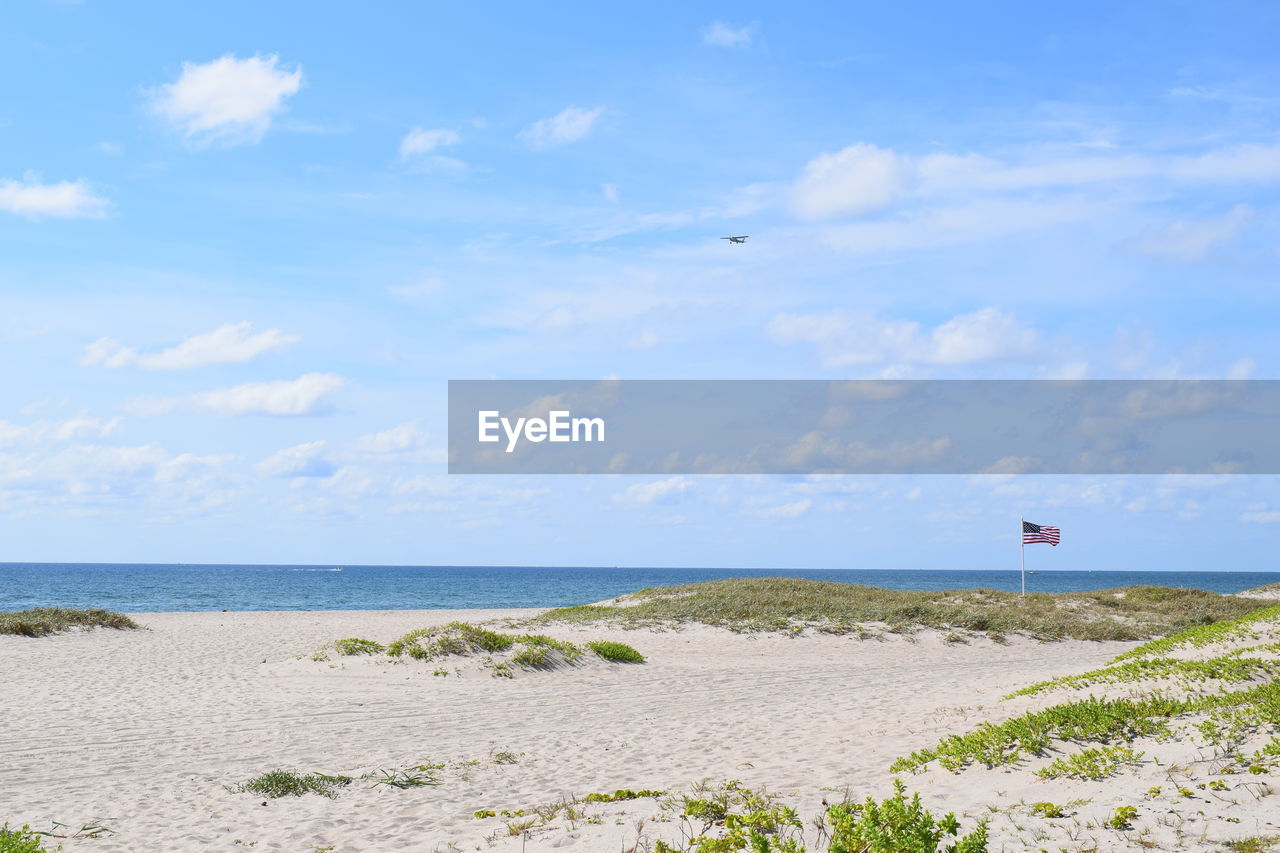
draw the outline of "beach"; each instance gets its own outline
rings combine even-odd
[[[356,636],[386,643],[410,630],[460,619],[473,623],[526,618],[538,610],[466,611],[353,611],[136,614],[143,631],[77,631],[39,638],[0,636],[0,660],[10,686],[3,694],[0,791],[6,821],[34,828],[106,826],[112,833],[60,841],[68,851],[207,850],[351,851],[516,850],[622,851],[677,832],[652,797],[594,805],[573,820],[560,818],[523,830],[519,818],[536,807],[618,789],[686,791],[700,780],[733,780],[774,792],[801,815],[821,814],[822,803],[891,793],[891,762],[944,736],[1049,703],[1039,696],[998,701],[1029,683],[1096,668],[1136,643],[975,639],[953,643],[937,630],[860,639],[857,635],[742,633],[695,624],[664,631],[564,625],[543,629],[562,640],[621,640],[646,656],[643,665],[599,661],[501,678],[471,664],[443,668],[428,661],[325,653],[333,640]],[[1000,808],[1079,794],[1080,783],[1043,782],[1002,769],[904,775],[930,808],[955,812],[970,824]],[[228,789],[277,768],[355,778],[331,798],[314,794],[274,799]],[[1149,786],[1145,779],[1098,784],[1081,812],[1101,817]],[[433,784],[402,789],[369,781],[388,769],[426,766]],[[992,850],[1020,850],[1013,821],[992,821]],[[1273,829],[1264,805],[1241,808],[1241,832]]]

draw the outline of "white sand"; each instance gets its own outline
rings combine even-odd
[[[882,641],[833,636],[739,635],[699,626],[678,632],[545,629],[565,639],[614,638],[634,645],[649,658],[645,665],[591,665],[501,679],[470,668],[461,676],[433,677],[431,662],[381,663],[345,658],[316,663],[309,656],[329,641],[353,635],[386,642],[410,629],[454,620],[530,615],[534,610],[141,614],[146,631],[73,633],[36,639],[1,636],[0,822],[33,825],[102,823],[116,831],[107,838],[62,841],[68,851],[166,851],[247,850],[423,851],[456,849],[620,851],[642,834],[654,839],[676,833],[675,823],[634,824],[657,809],[652,799],[592,808],[600,823],[554,824],[526,839],[506,836],[503,819],[474,820],[475,810],[527,808],[566,796],[623,788],[681,789],[702,778],[734,778],[786,794],[807,820],[820,811],[820,799],[848,786],[857,798],[889,792],[891,760],[986,719],[1000,719],[1063,699],[1062,695],[1000,703],[999,696],[1035,681],[1101,666],[1129,644],[1075,642],[947,645],[934,633]],[[1026,771],[973,770],[957,775],[935,770],[908,780],[930,804],[975,817],[1025,799],[1063,801],[1082,790],[1079,784],[1035,782]],[[397,790],[359,780],[331,800],[315,795],[269,801],[223,788],[277,767],[349,775],[434,761],[481,763],[444,769],[440,786]],[[1136,771],[1119,783],[1090,783],[1094,802],[1076,810],[1093,819],[1156,783]],[[1015,827],[1029,824],[1017,815],[993,824],[994,850],[1028,850]],[[1266,807],[1242,808],[1243,823],[1223,825],[1237,837],[1267,829]],[[517,764],[499,765],[489,759],[496,749],[520,754]],[[1127,849],[1113,832],[1098,849]]]

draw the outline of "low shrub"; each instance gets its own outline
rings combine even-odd
[[[42,846],[42,839],[37,833],[33,832],[25,825],[17,829],[11,829],[6,822],[0,829],[0,853],[55,853],[63,848],[60,846],[51,850]]]

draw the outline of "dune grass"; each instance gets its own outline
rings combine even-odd
[[[236,793],[251,793],[273,799],[289,796],[302,796],[308,793],[314,793],[331,799],[337,797],[337,789],[347,786],[354,780],[350,777],[319,774],[315,773],[303,774],[285,770],[277,769],[228,789]]]
[[[866,623],[883,623],[893,629],[930,628],[979,632],[997,636],[1007,633],[1023,633],[1044,639],[1135,640],[1161,636],[1195,626],[1240,617],[1268,606],[1262,601],[1192,589],[1140,586],[1076,593],[1033,593],[1026,596],[994,590],[924,591],[898,590],[796,578],[767,577],[730,579],[642,590],[622,597],[616,606],[586,605],[553,609],[533,619],[532,623],[615,623],[628,628],[696,622],[744,631],[789,631],[807,625],[831,633],[858,633]]]
[[[41,607],[20,611],[0,612],[0,633],[32,637],[38,637],[67,631],[76,628],[91,629],[97,627],[120,629],[139,629],[139,625],[126,615],[102,609],[80,609],[53,607]]]
[[[578,663],[587,651],[608,662],[643,663],[645,659],[637,650],[620,642],[594,641],[581,645],[539,633],[507,634],[466,622],[455,621],[444,625],[421,628],[407,633],[384,647],[373,641],[357,638],[346,638],[333,644],[339,653],[345,655],[373,655],[385,653],[389,656],[398,658],[406,656],[417,660],[436,661],[454,656],[484,655],[485,664],[496,676],[511,677],[515,668],[525,670],[548,670]]]

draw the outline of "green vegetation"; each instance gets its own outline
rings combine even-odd
[[[1126,683],[1146,680],[1173,679],[1184,682],[1215,680],[1233,683],[1248,681],[1260,675],[1274,675],[1280,672],[1280,661],[1257,658],[1242,658],[1233,653],[1205,660],[1183,660],[1172,658],[1137,658],[1088,672],[1037,683],[1017,691],[1009,696],[1033,695],[1061,687],[1077,688],[1100,683]]]
[[[505,818],[505,835],[526,835],[562,817],[571,827],[575,822],[601,823],[602,817],[586,808],[592,804],[619,803],[646,797],[661,797],[658,822],[678,821],[680,840],[656,840],[642,848],[653,853],[807,853],[800,816],[775,794],[746,787],[736,780],[708,781],[695,784],[689,793],[666,795],[663,791],[620,789],[611,793],[590,794],[581,800],[572,797],[542,806],[509,810],[479,809],[472,814],[475,819]],[[881,802],[869,797],[861,803],[844,799],[811,822],[818,830],[819,845],[812,853],[986,853],[987,831],[985,820],[961,838],[959,822],[953,813],[937,818],[922,807],[918,794],[908,798],[904,784],[895,780],[893,794]]]
[[[999,724],[984,723],[972,732],[947,737],[934,748],[917,751],[896,761],[890,770],[920,772],[933,761],[950,770],[957,771],[973,763],[982,763],[989,767],[1013,764],[1026,755],[1041,755],[1054,740],[1094,743],[1128,742],[1137,737],[1170,734],[1169,720],[1200,711],[1235,710],[1230,723],[1238,730],[1280,724],[1280,682],[1269,682],[1249,689],[1185,698],[1177,698],[1158,693],[1134,699],[1109,699],[1092,697],[1023,714]]]
[[[656,798],[664,795],[665,791],[657,790],[643,789],[639,791],[634,791],[630,789],[618,789],[613,794],[601,793],[591,793],[586,795],[584,801],[589,803],[596,802],[615,802],[631,800],[642,798]]]
[[[1139,763],[1142,755],[1125,746],[1108,746],[1110,747],[1089,748],[1063,758],[1056,759],[1049,765],[1036,772],[1037,776],[1048,779],[1063,778],[1071,778],[1085,780],[1097,780],[1110,776],[1123,765],[1133,765]]]
[[[1031,812],[1048,819],[1058,819],[1068,816],[1062,807],[1051,802],[1037,802],[1031,808]]]
[[[467,623],[455,621],[442,626],[419,629],[409,632],[389,645],[386,652],[396,658],[407,653],[410,657],[427,660],[448,655],[464,655],[476,652],[496,652],[509,650],[516,640],[513,636],[502,634]]]
[[[611,662],[644,662],[644,656],[626,644],[607,641],[593,641],[583,646],[539,633],[509,634],[465,622],[455,621],[442,626],[434,626],[411,631],[386,646],[371,640],[353,637],[341,639],[331,645],[338,654],[346,656],[368,656],[386,654],[392,657],[408,657],[418,660],[437,661],[442,658],[480,654],[487,655],[483,664],[497,677],[514,677],[516,669],[543,670],[578,663],[587,648],[601,659]],[[329,659],[325,649],[312,656],[312,660],[325,661]],[[434,675],[449,676],[449,670],[438,666]],[[506,659],[494,659],[491,655],[510,653]]]
[[[38,637],[67,631],[76,628],[91,629],[97,627],[120,629],[139,629],[139,625],[126,615],[102,609],[79,609],[52,607],[40,607],[21,611],[0,612],[0,634],[9,634],[33,637]]]
[[[902,851],[947,851],[951,853],[984,853],[987,849],[986,823],[980,823],[975,830],[953,842],[948,841],[959,835],[959,824],[953,812],[938,820],[921,806],[918,793],[908,801],[903,783],[895,779],[894,794],[880,803],[869,797],[863,805],[850,803],[833,806],[827,814],[832,826],[830,853],[898,853]]]
[[[1254,836],[1247,838],[1223,842],[1224,849],[1240,853],[1265,853],[1274,849],[1280,842],[1280,834],[1270,836]]]
[[[11,829],[7,823],[0,827],[0,853],[52,853],[62,850],[61,846],[51,850],[42,846],[41,837],[26,826],[16,829]]]
[[[338,654],[346,656],[369,655],[382,654],[386,649],[383,645],[374,641],[360,638],[345,638],[335,642],[334,647]]]
[[[383,785],[399,789],[405,789],[429,786],[438,786],[442,781],[436,773],[446,766],[443,764],[422,764],[406,769],[382,770],[376,770],[366,774],[362,778],[371,780],[374,785]]]
[[[1119,806],[1107,821],[1107,826],[1113,829],[1120,830],[1129,829],[1133,818],[1137,816],[1138,810],[1132,806]]]
[[[1260,627],[1260,623],[1280,619],[1280,604],[1262,607],[1229,619],[1190,627],[1172,635],[1153,640],[1116,657],[1113,662],[1162,653],[1181,647],[1199,647],[1249,634],[1253,630]]]
[[[330,798],[336,798],[338,789],[348,785],[354,780],[347,776],[333,776],[321,774],[303,774],[277,769],[228,789],[235,793],[251,793],[270,798],[279,798],[287,796],[301,796],[308,793],[313,793]]]
[[[992,590],[934,591],[897,590],[795,578],[739,578],[644,590],[622,597],[618,606],[587,605],[554,609],[534,618],[533,623],[594,623],[603,621],[633,626],[696,622],[743,631],[792,631],[809,625],[825,632],[859,634],[863,623],[884,623],[897,630],[921,627],[995,634],[1019,632],[1045,639],[1133,640],[1162,635],[1197,625],[1240,617],[1267,606],[1264,601],[1197,590],[1142,586],[1081,593],[1020,595]]]
[[[586,647],[604,660],[612,662],[635,663],[642,663],[646,660],[643,655],[631,646],[623,643],[611,641],[591,641],[586,643]]]

